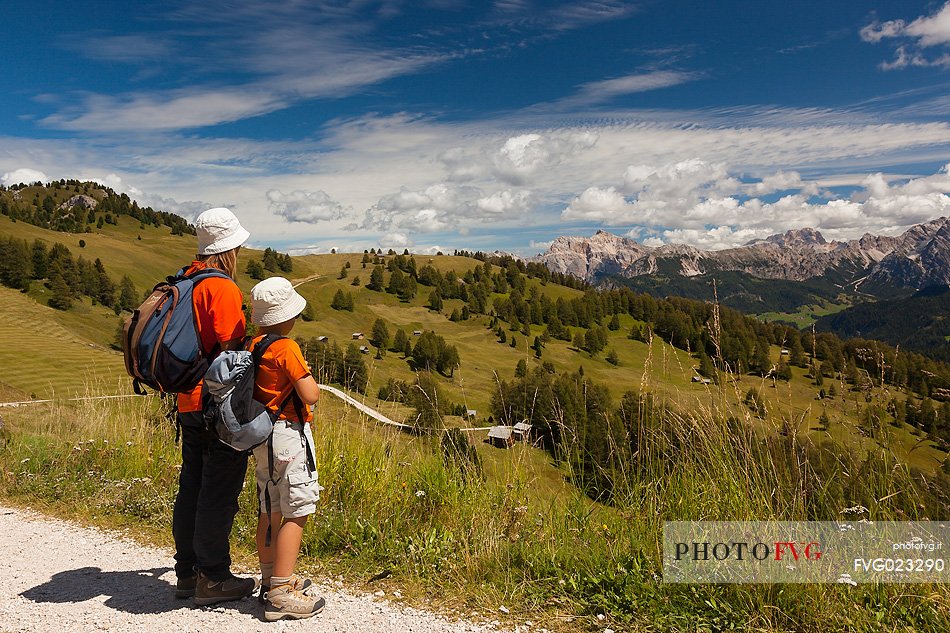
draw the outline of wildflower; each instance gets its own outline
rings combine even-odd
[[[402,482],[401,486],[403,487],[401,488],[405,488],[407,487],[407,483],[406,482]]]
[[[30,458],[26,458],[20,461],[21,464],[25,464],[30,461]]]
[[[419,498],[423,497],[426,495],[425,491],[421,490],[417,490],[415,493],[415,496]]]
[[[130,447],[133,446],[133,442],[129,441],[127,443],[126,441],[126,446]]]

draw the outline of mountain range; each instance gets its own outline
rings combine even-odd
[[[647,276],[698,278],[715,273],[732,272],[758,279],[803,282],[820,278],[831,281],[843,291],[882,296],[906,293],[930,286],[950,284],[950,219],[943,217],[913,226],[897,237],[867,234],[850,241],[828,241],[814,228],[792,230],[730,249],[711,251],[680,244],[649,247],[630,239],[601,230],[591,237],[558,237],[546,251],[530,260],[545,263],[552,271],[570,274],[596,284],[607,279],[631,279]]]

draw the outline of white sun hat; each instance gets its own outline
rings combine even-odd
[[[259,326],[270,326],[280,324],[297,316],[305,309],[307,302],[301,295],[296,292],[290,282],[282,277],[271,277],[260,282],[251,289],[252,306],[252,322]]]
[[[198,239],[198,255],[209,255],[222,253],[241,246],[250,236],[249,232],[243,228],[237,218],[229,209],[221,207],[206,210],[197,217],[195,223]]]

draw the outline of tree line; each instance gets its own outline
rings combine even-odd
[[[94,305],[98,303],[112,309],[118,314],[123,310],[133,311],[142,301],[133,283],[126,274],[117,285],[110,276],[99,258],[91,261],[81,256],[74,259],[68,247],[60,243],[47,247],[46,243],[38,239],[30,243],[25,240],[0,236],[0,283],[6,286],[28,292],[33,281],[42,280],[50,292],[49,305],[56,309],[67,310],[82,296],[90,297]]]
[[[596,355],[605,348],[605,330],[619,328],[618,315],[626,315],[640,322],[629,331],[629,338],[644,340],[651,334],[696,356],[705,375],[712,377],[720,372],[771,375],[790,380],[790,366],[808,367],[815,376],[843,375],[853,386],[885,383],[941,400],[950,399],[950,366],[914,352],[900,351],[885,343],[861,339],[844,340],[831,333],[802,332],[788,324],[764,322],[735,310],[712,303],[674,297],[661,299],[626,288],[596,290],[582,283],[582,296],[552,298],[537,286],[526,283],[534,276],[543,284],[551,282],[578,288],[578,283],[543,272],[547,268],[506,257],[456,251],[460,255],[480,255],[485,261],[460,275],[451,270],[443,273],[429,264],[419,267],[413,255],[392,255],[383,262],[364,253],[364,266],[374,266],[368,289],[395,293],[405,300],[415,295],[415,284],[433,288],[429,295],[429,307],[435,309],[449,298],[464,301],[463,310],[453,311],[452,320],[465,320],[472,315],[488,315],[508,323],[513,332],[529,324],[543,327],[540,343],[552,338],[572,342],[579,348]],[[775,364],[771,359],[770,346],[779,346],[790,352]]]
[[[62,232],[76,233],[91,232],[93,226],[101,230],[105,224],[117,224],[118,216],[128,216],[139,222],[142,229],[149,224],[156,227],[167,226],[173,235],[195,234],[195,229],[185,218],[173,213],[155,210],[148,206],[142,207],[125,193],[119,194],[107,187],[96,183],[64,179],[47,183],[18,184],[7,187],[0,186],[0,214],[5,215],[16,221],[23,221],[39,227]],[[64,205],[74,195],[86,195],[98,201],[94,208],[87,208],[84,204]]]

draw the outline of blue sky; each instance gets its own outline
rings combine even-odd
[[[536,253],[558,235],[591,233],[602,228],[651,244],[682,243],[721,249],[792,228],[814,226],[833,239],[900,231],[918,222],[950,214],[950,1],[668,1],[466,2],[460,0],[323,2],[58,2],[7,2],[13,20],[0,43],[5,69],[0,75],[0,179],[6,184],[39,179],[84,178],[99,180],[152,206],[192,217],[208,206],[231,206],[252,233],[253,244],[319,251],[382,246],[419,251],[460,248]]]

